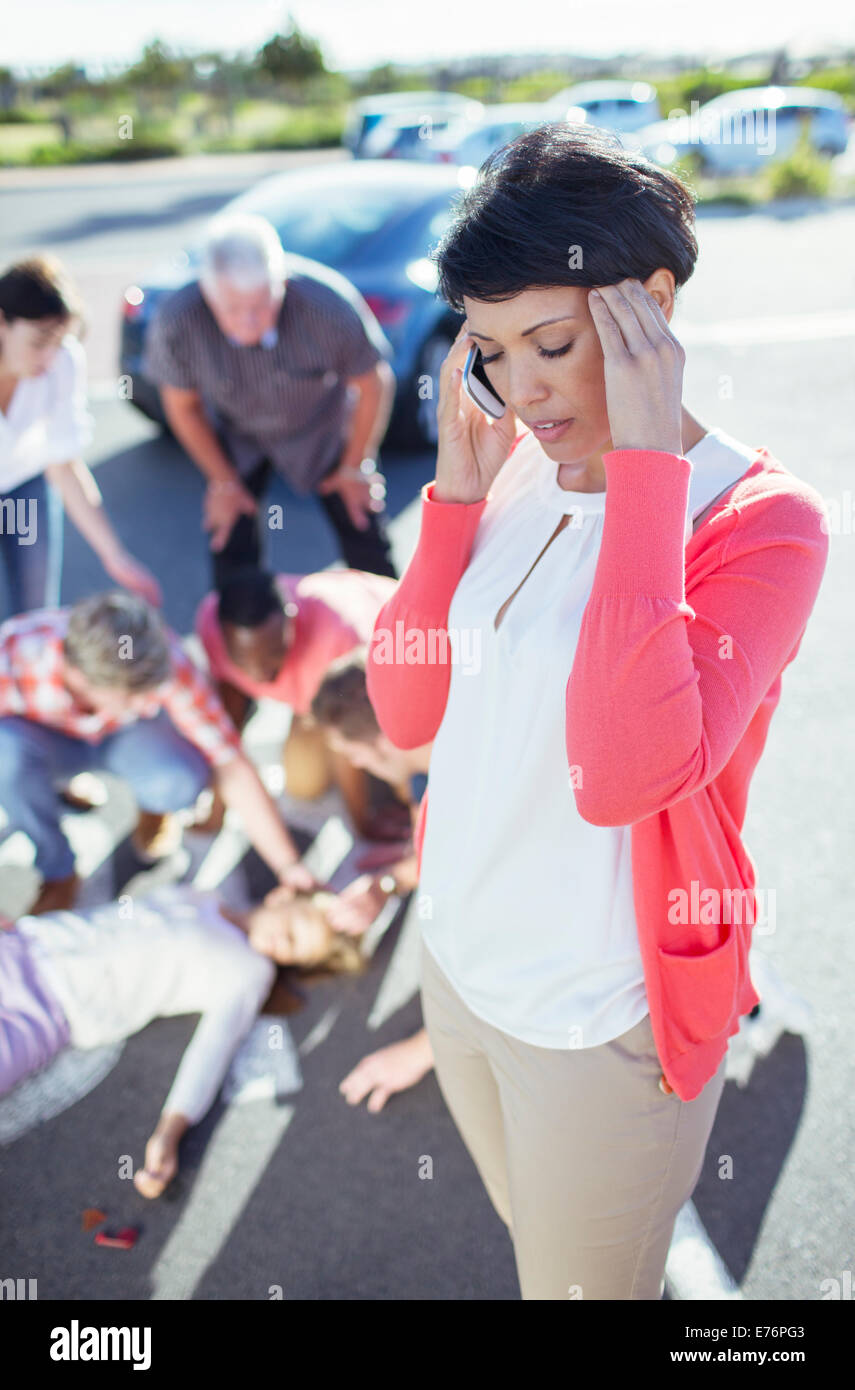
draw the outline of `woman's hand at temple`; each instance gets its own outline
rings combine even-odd
[[[463,369],[468,351],[475,341],[469,337],[465,320],[440,370],[437,417],[438,429],[438,447],[433,500],[440,502],[471,503],[483,500],[508,455],[518,430],[516,418],[510,406],[500,420],[490,420],[467,395],[462,384]]]
[[[613,449],[652,450],[682,455],[682,392],[685,351],[673,334],[658,303],[637,279],[627,278],[614,285],[605,285],[589,292],[588,305],[603,349],[606,401]]]

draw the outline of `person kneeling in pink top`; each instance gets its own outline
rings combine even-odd
[[[254,700],[269,699],[287,704],[294,714],[283,754],[287,791],[296,797],[312,799],[324,793],[333,781],[340,790],[357,832],[370,838],[394,838],[407,828],[407,807],[394,804],[370,809],[370,778],[329,747],[323,733],[309,716],[309,707],[326,669],[336,658],[368,640],[378,612],[394,591],[395,579],[353,569],[273,575],[251,566],[235,571],[224,583],[220,593],[208,593],[197,610],[196,629],[206,651],[212,678],[218,683],[221,698],[238,729],[245,725]],[[213,829],[222,818],[218,803],[207,826]]]

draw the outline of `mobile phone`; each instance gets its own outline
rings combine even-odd
[[[506,404],[495,391],[486,374],[481,351],[477,345],[473,345],[468,352],[463,371],[462,383],[467,394],[480,409],[491,418],[498,419],[502,418],[506,410]]]

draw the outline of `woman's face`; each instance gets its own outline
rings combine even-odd
[[[270,684],[276,681],[280,674],[286,657],[294,639],[294,619],[285,612],[276,612],[254,628],[243,627],[226,622],[222,624],[223,639],[230,660],[253,681],[263,684]]]
[[[66,319],[33,320],[18,318],[8,323],[0,313],[0,350],[3,371],[17,378],[35,377],[44,373],[51,365],[70,326],[70,321]]]
[[[601,342],[588,307],[588,287],[558,287],[529,289],[503,302],[490,303],[463,297],[469,332],[481,348],[486,372],[500,396],[526,426],[531,427],[548,457],[558,463],[579,463],[611,446]],[[649,292],[656,295],[667,316],[670,312],[662,298],[662,272],[657,271],[644,283]],[[551,429],[537,429],[537,425],[554,425]]]
[[[328,743],[333,752],[341,754],[355,767],[367,770],[379,779],[395,786],[405,781],[408,775],[407,759],[381,732],[372,740],[358,740],[349,738],[333,726],[327,728]]]
[[[296,898],[289,902],[272,905],[263,903],[252,910],[247,919],[249,942],[255,950],[283,965],[315,966],[321,963],[329,954],[333,933],[320,908],[307,899]]]

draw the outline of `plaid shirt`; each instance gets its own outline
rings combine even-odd
[[[68,609],[42,609],[12,618],[0,626],[0,717],[18,716],[55,729],[68,736],[94,744],[141,717],[150,719],[164,709],[178,731],[201,751],[211,765],[218,767],[231,760],[240,749],[240,738],[212,687],[184,650],[176,633],[167,630],[173,667],[170,678],[149,692],[141,709],[113,715],[82,709],[63,682],[63,641],[68,621]]]

